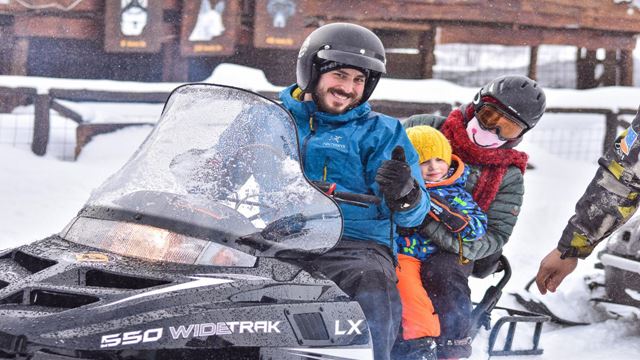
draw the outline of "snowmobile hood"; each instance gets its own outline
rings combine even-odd
[[[69,241],[125,256],[175,263],[220,266],[253,266],[257,257],[297,258],[321,254],[334,246],[342,234],[342,219],[338,205],[311,184],[302,172],[295,124],[289,113],[278,104],[259,95],[240,89],[209,84],[189,84],[175,89],[167,101],[160,119],[148,137],[128,162],[93,193],[86,205],[59,235]]]

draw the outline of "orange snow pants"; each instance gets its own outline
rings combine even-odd
[[[396,269],[398,280],[397,287],[399,291],[402,305],[402,317],[403,339],[407,340],[419,338],[427,336],[432,337],[438,337],[440,334],[440,322],[432,303],[425,289],[422,284],[420,273],[421,261],[413,257],[401,254],[398,254],[399,265]]]

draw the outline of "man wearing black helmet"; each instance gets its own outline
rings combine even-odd
[[[312,268],[325,274],[361,305],[370,329],[376,359],[388,359],[398,331],[401,315],[395,275],[392,223],[407,227],[419,225],[429,208],[429,197],[422,183],[417,155],[398,120],[372,111],[367,101],[385,70],[385,51],[380,39],[370,30],[354,24],[336,23],[319,27],[307,37],[300,50],[297,63],[297,83],[283,90],[280,95],[284,107],[288,109],[296,120],[301,149],[301,157],[305,174],[309,179],[335,183],[338,191],[373,194],[385,199],[381,205],[364,208],[341,203],[344,222],[343,237],[336,247],[311,263]]]
[[[528,158],[525,153],[513,149],[521,140],[524,134],[535,126],[544,113],[546,101],[544,92],[534,81],[524,76],[501,76],[483,86],[470,103],[452,111],[446,119],[432,115],[414,115],[405,122],[405,127],[420,125],[429,125],[440,129],[450,142],[454,154],[458,155],[472,170],[465,186],[488,218],[487,231],[483,237],[473,242],[464,243],[438,222],[430,221],[428,216],[418,232],[435,242],[444,251],[437,253],[423,263],[421,270],[422,279],[440,319],[441,334],[438,340],[438,357],[443,358],[454,358],[467,357],[471,354],[470,337],[472,303],[467,278],[472,274],[483,277],[496,270],[502,248],[509,239],[518,216],[524,192],[523,177]]]

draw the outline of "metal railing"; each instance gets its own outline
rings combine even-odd
[[[170,92],[121,92],[86,90],[50,89],[47,94],[40,94],[33,88],[0,88],[0,102],[7,104],[6,99],[21,99],[34,105],[34,117],[31,150],[38,155],[43,155],[47,152],[50,130],[50,111],[52,110],[78,124],[76,131],[76,156],[85,144],[89,142],[93,136],[130,126],[153,124],[148,122],[112,123],[91,123],[80,114],[59,102],[63,100],[77,102],[130,103],[164,103],[169,96]],[[602,152],[615,140],[620,128],[628,127],[630,123],[621,118],[624,115],[632,115],[636,113],[636,109],[576,108],[548,108],[546,113],[571,114],[595,114],[604,116],[605,130],[602,140]],[[404,118],[413,114],[426,113],[436,113],[446,116],[456,104],[404,102],[385,100],[372,100],[371,104],[376,111],[400,118]],[[264,92],[260,93],[268,98],[277,99],[277,92]],[[8,110],[5,104],[4,112]]]

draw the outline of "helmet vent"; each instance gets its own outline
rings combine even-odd
[[[40,289],[30,291],[29,302],[30,305],[59,308],[64,308],[69,309],[78,307],[99,301],[97,297],[80,294],[76,294]]]
[[[90,286],[106,288],[130,289],[134,290],[143,289],[172,283],[170,281],[154,279],[118,274],[97,270],[90,270],[86,272],[85,277],[86,285]]]
[[[21,251],[16,251],[13,255],[13,260],[21,266],[27,270],[32,273],[36,273],[54,265],[58,263],[55,261],[46,259],[34,256]]]
[[[521,88],[525,88],[527,86],[527,82],[523,82],[521,85]]]
[[[23,300],[24,295],[24,291],[20,291],[18,292],[13,294],[6,297],[2,299],[0,299],[0,304],[21,304]]]
[[[26,293],[29,295],[25,297],[25,291],[19,291],[0,300],[0,304],[8,304],[25,305],[38,306],[52,308],[57,308],[70,309],[96,302],[100,299],[94,296],[81,294],[77,294],[57,291],[44,289],[34,289]]]

